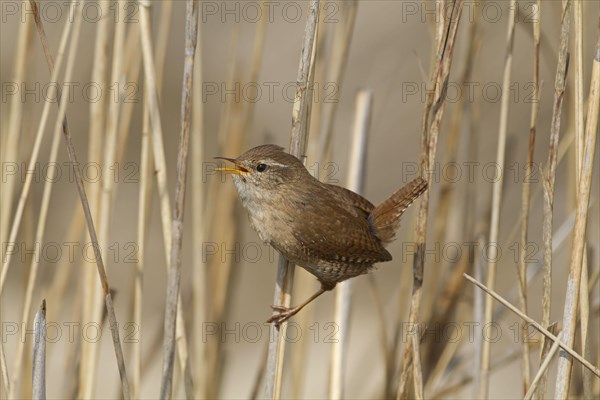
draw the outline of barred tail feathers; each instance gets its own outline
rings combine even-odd
[[[400,224],[401,217],[404,212],[427,188],[428,184],[423,178],[419,177],[413,180],[395,192],[391,196],[376,207],[370,214],[368,218],[369,223],[374,234],[384,243],[389,243],[393,241]]]

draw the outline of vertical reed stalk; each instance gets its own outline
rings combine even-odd
[[[598,33],[593,62],[588,103],[587,119],[585,129],[585,140],[583,150],[581,168],[579,172],[579,184],[577,196],[576,216],[566,292],[563,317],[563,331],[560,338],[569,348],[574,344],[577,314],[583,262],[583,254],[585,246],[587,219],[596,142],[600,99],[600,33]],[[564,399],[568,398],[568,394],[571,376],[572,358],[561,350],[559,357],[557,379],[555,389],[555,398]]]
[[[540,0],[532,4],[534,48],[533,61],[533,94],[531,114],[527,157],[525,165],[525,178],[523,181],[523,189],[521,201],[521,224],[519,252],[519,263],[517,267],[517,271],[519,279],[519,304],[522,311],[527,315],[527,281],[526,283],[527,267],[528,229],[529,219],[530,197],[530,185],[533,168],[534,156],[535,140],[540,99],[540,81],[539,77],[540,55]],[[530,373],[529,340],[522,339],[522,346],[523,389],[523,393],[527,393],[530,385]],[[528,333],[528,326],[523,324],[521,328],[522,338],[526,338]]]
[[[165,266],[168,271],[170,264],[171,247],[172,241],[171,228],[171,210],[168,190],[166,165],[159,102],[159,74],[162,70],[162,63],[158,62],[159,66],[155,66],[155,61],[161,61],[154,58],[150,25],[150,2],[143,0],[139,0],[139,16],[144,72],[145,81],[147,85],[147,103],[149,110],[152,133],[152,146],[160,208],[161,222],[166,261]],[[186,397],[193,397],[191,371],[189,367],[187,339],[182,316],[181,307],[177,307],[176,327],[178,355],[181,369],[184,375]],[[181,296],[179,296],[178,304],[181,304]]]
[[[348,345],[352,288],[352,280],[339,283],[335,292],[334,315],[334,322],[339,330],[338,340],[333,343],[331,349],[331,357],[329,391],[328,399],[344,399],[344,378],[346,374],[346,356],[349,350]],[[368,139],[372,110],[373,94],[368,90],[360,90],[356,97],[356,107],[348,174],[346,187],[359,194],[363,193]]]
[[[85,190],[81,172],[71,137],[66,114],[59,114],[59,118],[62,117],[62,123],[63,133],[66,144],[69,159],[73,166],[74,178],[88,227],[88,231],[92,244],[98,272],[105,297],[105,304],[115,351],[120,376],[123,395],[124,399],[129,399],[129,386],[126,374],[123,354],[119,336],[118,325],[110,291],[108,280],[105,269]],[[33,9],[34,17],[47,62],[49,71],[52,76],[58,69],[55,65],[39,13],[39,9],[38,5],[35,1],[31,0],[30,3]],[[56,99],[61,103],[61,94],[60,87],[57,87]],[[71,3],[71,16],[74,11],[76,3]]]
[[[46,400],[46,384],[45,380],[46,372],[46,303],[45,299],[43,299],[40,308],[35,316],[34,323],[34,338],[33,359],[32,382],[32,399],[37,400]]]
[[[203,260],[203,253],[201,244],[205,243],[206,212],[205,201],[206,183],[204,173],[204,104],[202,100],[203,66],[204,60],[202,54],[202,25],[199,24],[194,66],[192,105],[193,109],[192,116],[192,135],[191,139],[192,159],[192,197],[193,241],[195,245],[193,251],[193,310],[194,314],[193,323],[194,351],[193,358],[196,371],[195,390],[194,394],[196,398],[202,397],[206,389],[205,374],[200,372],[207,368],[206,357],[206,346],[201,334],[204,325],[208,320],[207,267]]]
[[[518,8],[516,0],[511,0],[509,7],[509,16],[506,53],[503,76],[501,111],[496,162],[499,171],[504,171],[506,139],[508,122],[508,111],[510,98],[509,93],[511,78],[511,70],[513,58],[513,49],[516,20]],[[487,285],[492,291],[495,286],[498,255],[500,212],[502,200],[502,192],[503,178],[494,181],[492,199],[492,212],[489,235],[490,250],[487,277]],[[477,396],[481,399],[488,399],[489,389],[489,374],[491,354],[491,342],[487,340],[482,343],[481,360],[481,373],[478,385],[479,391]],[[486,296],[484,316],[484,324],[492,323],[493,300]]]
[[[432,188],[432,178],[428,171],[432,171],[434,165],[441,123],[444,112],[448,81],[451,68],[455,41],[464,3],[463,0],[452,1],[451,13],[440,2],[435,10],[440,25],[437,29],[444,33],[438,36],[439,42],[433,43],[437,50],[434,67],[431,75],[430,86],[433,90],[429,91],[422,119],[420,166],[421,170],[429,184],[429,189],[422,195],[419,205],[416,240],[416,248],[413,260],[413,287],[410,306],[409,323],[413,328],[404,352],[401,372],[397,395],[398,400],[407,398],[409,389],[408,383],[410,374],[409,367],[412,363],[413,384],[417,400],[423,398],[423,381],[420,354],[420,343],[421,337],[418,331],[420,305],[421,301],[425,259],[425,247],[430,195]]]
[[[177,178],[175,196],[175,207],[173,211],[171,256],[170,268],[168,276],[163,348],[164,353],[162,382],[161,387],[161,399],[171,398],[173,369],[176,343],[176,325],[180,282],[182,249],[183,243],[183,224],[186,189],[189,142],[189,134],[191,123],[191,104],[193,69],[197,38],[198,16],[198,3],[194,0],[187,0],[186,5],[185,48],[181,111],[181,125],[177,164]]]
[[[292,129],[290,143],[290,154],[300,158],[304,154],[308,137],[308,128],[310,124],[310,113],[312,101],[311,78],[314,78],[314,57],[316,48],[315,44],[317,35],[317,24],[319,16],[319,0],[311,0],[310,4],[301,53],[297,79],[297,86],[292,117]],[[286,329],[287,321],[279,327],[272,324],[267,358],[265,396],[266,398],[279,399],[281,395],[281,390],[283,371],[283,364],[285,348],[285,336],[282,331]],[[288,307],[290,306],[291,296],[295,266],[287,261],[284,257],[280,256],[276,279],[274,298],[274,305]]]
[[[29,320],[30,313],[34,290],[39,269],[41,246],[34,246],[34,252],[29,271],[29,275],[25,293],[25,297],[21,321],[25,325]],[[50,200],[54,185],[51,179],[45,180],[39,215],[37,219],[37,225],[34,243],[44,243],[45,232]],[[77,47],[80,35],[81,21],[80,13],[75,13],[75,17],[73,21],[73,33],[69,48],[69,52],[64,82],[70,82],[72,78],[74,64],[77,54]],[[11,385],[11,398],[15,397],[22,369],[21,367],[24,356],[25,341],[19,341],[17,347],[16,353],[13,379]],[[58,152],[60,144],[62,119],[57,118],[54,129],[54,134],[51,146],[49,161],[49,165],[57,165]],[[59,106],[59,115],[65,115],[68,97],[66,96],[61,98]]]

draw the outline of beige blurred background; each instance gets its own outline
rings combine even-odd
[[[421,120],[430,67],[433,28],[432,2],[359,1],[356,23],[335,119],[333,161],[337,167],[334,178],[345,184],[355,96],[360,88],[368,88],[374,93],[374,108],[368,145],[365,196],[376,204],[411,178],[401,172],[418,163]],[[222,339],[226,357],[221,398],[249,398],[264,352],[269,330],[264,322],[271,313],[277,257],[252,231],[243,210],[239,214],[241,255],[233,268],[235,276],[230,294],[231,310],[225,325],[232,333]],[[483,227],[489,218],[492,184],[482,176],[485,164],[495,162],[500,109],[500,89],[505,55],[508,1],[488,1],[488,8],[479,8],[478,52],[474,61],[472,110],[476,115],[477,160],[468,156],[466,132],[461,135],[458,154],[463,174],[467,172],[466,162],[477,162],[473,183],[460,178],[456,201],[461,202],[468,184],[478,185],[476,202],[470,210]],[[255,102],[255,116],[243,148],[271,142],[288,147],[293,96],[307,10],[307,2],[275,2],[267,30],[258,83],[263,95]],[[229,55],[233,32],[240,28],[237,79],[247,81],[257,23],[247,2],[201,2],[201,59],[205,87],[219,87],[219,93],[205,95],[203,136],[205,161],[212,162],[212,156],[237,157],[225,146],[220,148],[216,140],[224,102],[234,98],[222,92],[230,65]],[[518,222],[531,109],[532,43],[529,2],[521,2],[516,30],[506,160],[508,168],[505,178],[500,234],[504,254],[498,266],[497,291],[508,296],[518,284],[509,235]],[[141,398],[156,398],[159,392],[166,275],[157,197],[154,192],[148,236],[144,282],[143,325],[137,334],[142,343],[143,368]],[[345,391],[347,398],[372,398],[380,396],[384,377],[376,311],[365,276],[354,280],[352,323]],[[108,236],[120,251],[117,262],[106,261],[120,324],[131,320],[130,307],[134,264],[123,262],[124,244],[136,241],[138,183],[118,181]],[[174,3],[163,89],[160,102],[170,193],[173,199],[182,83],[185,4],[180,1]],[[306,375],[297,393],[289,373],[285,375],[284,397],[326,398],[327,394],[330,343],[324,338],[333,331],[324,324],[332,320],[333,293],[327,293],[310,306],[310,322],[298,328],[306,345]],[[399,240],[389,247],[395,261],[379,265],[373,275],[386,317],[395,318],[402,306],[406,316],[411,285],[412,255],[401,242],[415,239],[411,230],[416,215],[414,206],[405,217]],[[542,2],[542,57],[540,74],[543,84],[535,152],[535,162],[546,164],[560,21],[560,2]],[[50,80],[38,35],[34,30],[28,48],[32,62],[27,65],[25,85],[38,95],[26,95],[17,160],[27,162],[43,105],[42,87]],[[25,13],[25,3],[2,1],[0,73],[2,77],[1,128],[4,152],[11,95],[10,91],[17,45],[16,34],[23,22],[33,27],[32,15]],[[45,241],[63,243],[72,209],[80,206],[74,184],[62,178],[53,191]],[[13,258],[1,304],[2,322],[20,321],[29,263]],[[63,365],[64,357],[75,345],[64,337],[49,345],[47,393],[52,399],[69,394],[71,367]],[[95,398],[113,398],[120,395],[112,342],[106,325],[102,336]],[[86,161],[89,105],[78,86],[67,109],[73,141],[81,161]],[[569,153],[557,168],[557,197],[555,203],[555,229],[563,224],[572,211],[573,158]],[[491,398],[515,398],[521,396],[519,358],[492,373],[490,391]],[[73,81],[83,85],[91,80],[94,46],[95,24],[84,20]],[[571,240],[569,236],[555,254],[552,320],[561,320]],[[584,0],[584,91],[588,93],[592,52],[598,27],[598,2]],[[193,205],[188,191],[181,288],[185,309],[192,299],[192,251],[195,246],[190,229]],[[474,3],[466,1],[450,77],[455,90],[465,66],[466,36],[475,14]],[[143,91],[141,87],[133,94],[136,103],[124,160],[139,166]],[[33,183],[18,243],[32,243],[44,180]],[[63,311],[48,303],[48,319],[59,324],[66,335],[65,322],[72,322],[78,283],[70,282]],[[531,202],[530,240],[537,245],[533,258],[542,260],[541,196]],[[63,2],[54,2],[63,15],[55,21],[50,13],[44,22],[51,49],[55,52],[69,11]],[[496,357],[518,346],[513,339],[515,318],[507,314],[499,321],[504,336],[491,350]],[[594,180],[587,236],[597,251],[599,232],[598,179]],[[46,294],[57,264],[43,261],[33,300],[34,310]],[[456,90],[447,104],[438,150],[438,160],[443,163],[450,123],[459,97]],[[541,315],[541,278],[532,282],[528,312],[538,320]],[[10,373],[17,340],[16,335],[6,336],[2,331]],[[435,280],[441,272],[433,254],[426,259],[427,279]],[[436,213],[440,173],[432,188],[431,213]],[[464,312],[470,312],[474,287],[465,286]],[[51,133],[46,133],[39,162],[47,162]],[[324,102],[330,88],[326,81],[314,83]],[[572,75],[570,70],[563,116],[570,107]],[[339,4],[333,1],[323,12],[335,19]],[[464,242],[474,241],[448,228],[465,252]],[[468,385],[452,396],[471,397],[474,389]],[[567,116],[562,121],[561,137],[573,124]],[[186,328],[191,329],[194,316],[187,307]],[[593,270],[598,268],[598,251],[589,259]],[[179,379],[173,396],[185,396]],[[61,145],[59,163],[67,161],[66,149]],[[206,189],[217,176],[209,173],[204,181]],[[553,363],[549,387],[551,396],[556,367]],[[158,22],[159,2],[154,2],[154,24]],[[597,309],[591,332],[599,332]],[[288,345],[288,355],[301,345],[300,341]],[[14,207],[23,182],[19,179],[13,203]],[[52,127],[56,117],[56,106],[50,111]],[[82,265],[80,259],[73,264],[74,275]],[[219,15],[227,6],[234,10],[232,14]],[[539,190],[540,180],[532,185],[532,194]],[[256,326],[260,326],[259,339],[254,341]],[[451,224],[462,224],[460,213]],[[297,269],[296,280],[307,273]],[[255,263],[254,249],[262,250]],[[478,360],[467,360],[475,370]],[[218,256],[233,257],[221,249]],[[124,344],[126,360],[131,350]],[[195,374],[200,374],[198,365],[192,365]],[[295,9],[302,13],[295,23]],[[537,366],[537,351],[531,356]],[[16,5],[16,15],[8,4]],[[268,96],[269,84],[275,89]],[[407,91],[417,87],[416,95]],[[467,132],[468,120],[461,129]]]

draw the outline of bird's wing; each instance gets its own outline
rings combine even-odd
[[[342,205],[350,213],[358,217],[362,217],[366,219],[371,212],[375,207],[372,203],[360,195],[344,187],[328,184],[323,185],[328,189],[333,197],[336,198],[338,205]]]
[[[391,260],[391,255],[382,245],[378,238],[373,235],[365,217],[357,216],[333,203],[321,203],[317,205],[312,202],[305,202],[303,210],[297,209],[299,218],[303,218],[300,229],[295,229],[293,233],[301,252],[306,256],[332,262],[372,265],[374,263]]]

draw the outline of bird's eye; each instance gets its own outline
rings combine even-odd
[[[256,166],[256,170],[259,172],[263,172],[267,169],[267,165],[263,163],[261,163]]]

